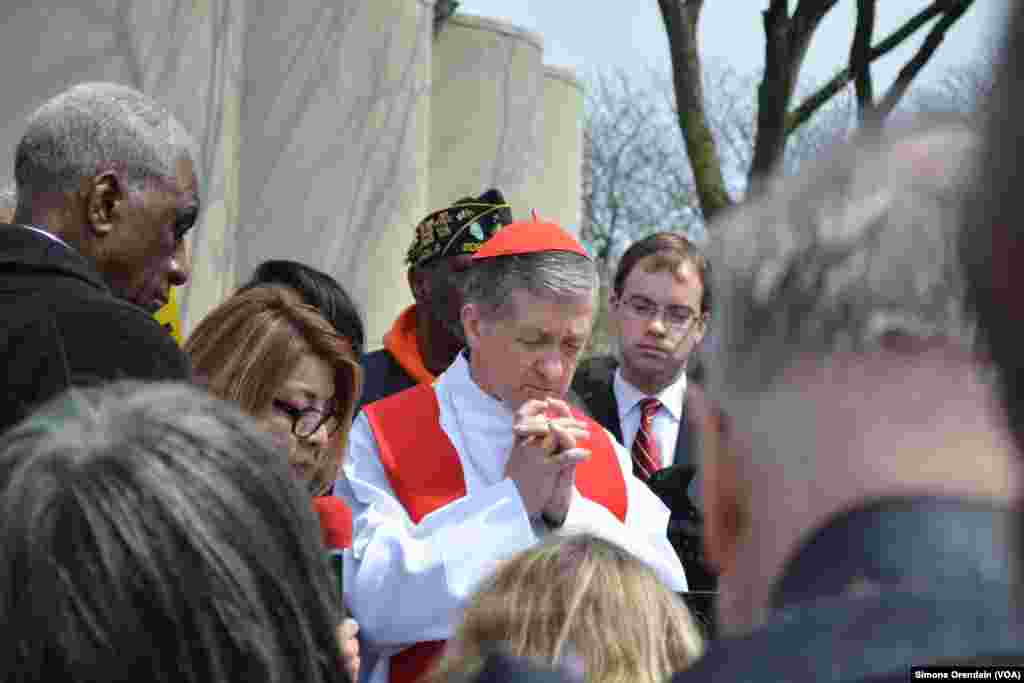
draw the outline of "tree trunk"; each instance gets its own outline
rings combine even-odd
[[[873,84],[870,67],[872,40],[874,30],[877,0],[858,0],[858,10],[856,27],[849,57],[849,66],[854,78],[858,117],[861,126],[872,125],[875,121]]]
[[[697,42],[697,26],[703,0],[658,0],[669,41],[678,118],[692,169],[701,211],[708,224],[718,213],[732,204],[725,182],[719,153],[706,114],[702,82],[702,72]]]
[[[762,188],[764,179],[773,172],[783,159],[788,134],[787,116],[800,71],[812,37],[820,22],[837,4],[838,0],[801,0],[792,17],[789,16],[787,0],[773,0],[762,15],[765,32],[765,73],[758,90],[757,128],[752,161],[748,176],[748,194],[757,194]]]
[[[789,19],[786,0],[773,0],[770,6],[762,13],[765,33],[765,66],[764,75],[758,89],[757,123],[753,156],[748,178],[748,194],[759,192],[761,181],[771,173],[784,153],[786,136],[785,117],[792,90],[795,84],[790,51],[792,25]]]

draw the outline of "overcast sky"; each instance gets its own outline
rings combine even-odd
[[[669,61],[667,41],[656,0],[461,0],[460,12],[505,20],[538,33],[545,42],[546,63],[571,67],[581,76],[619,67],[641,75],[650,67],[668,69]],[[764,38],[760,15],[766,0],[706,0],[701,19],[700,39],[704,55],[723,59],[742,73],[757,71],[763,64]],[[1007,0],[978,0],[954,27],[919,78],[926,81],[950,66],[972,61],[1000,42]],[[802,76],[820,82],[828,79],[844,62],[848,54],[855,14],[855,0],[841,0],[816,33]],[[925,0],[880,0],[875,35],[875,43],[929,3]],[[920,31],[918,39],[876,63],[876,88],[885,88],[925,35]]]

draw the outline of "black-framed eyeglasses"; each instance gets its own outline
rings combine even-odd
[[[663,307],[645,297],[639,296],[633,296],[621,302],[625,307],[627,313],[640,320],[649,321],[653,320],[660,316],[666,328],[676,333],[686,332],[701,316],[690,308],[686,306],[677,306],[671,305]]]
[[[274,399],[273,406],[289,417],[292,422],[292,433],[299,438],[309,438],[318,432],[320,428],[326,425],[329,436],[333,435],[340,428],[340,420],[334,412],[326,412],[313,407],[298,408],[284,401]]]

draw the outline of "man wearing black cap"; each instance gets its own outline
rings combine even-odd
[[[384,348],[363,356],[365,382],[360,407],[419,384],[429,384],[450,365],[463,345],[457,334],[461,304],[460,283],[471,262],[472,254],[501,227],[512,222],[511,209],[498,189],[490,189],[477,198],[463,198],[448,208],[431,213],[416,227],[416,234],[407,255],[409,285],[416,302],[402,312],[384,338]]]

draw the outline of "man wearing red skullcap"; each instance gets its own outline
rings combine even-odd
[[[344,560],[346,603],[361,626],[365,648],[376,663],[371,672],[371,683],[412,683],[433,665],[471,592],[504,558],[533,545],[547,534],[593,533],[619,544],[644,561],[675,591],[687,589],[685,573],[666,535],[670,511],[632,472],[631,457],[606,430],[564,402],[579,357],[589,338],[596,307],[597,268],[577,240],[555,224],[536,220],[504,226],[476,252],[462,288],[461,324],[466,347],[432,385],[421,385],[365,407],[352,428],[349,454],[334,492],[348,502],[353,514],[354,541]]]

